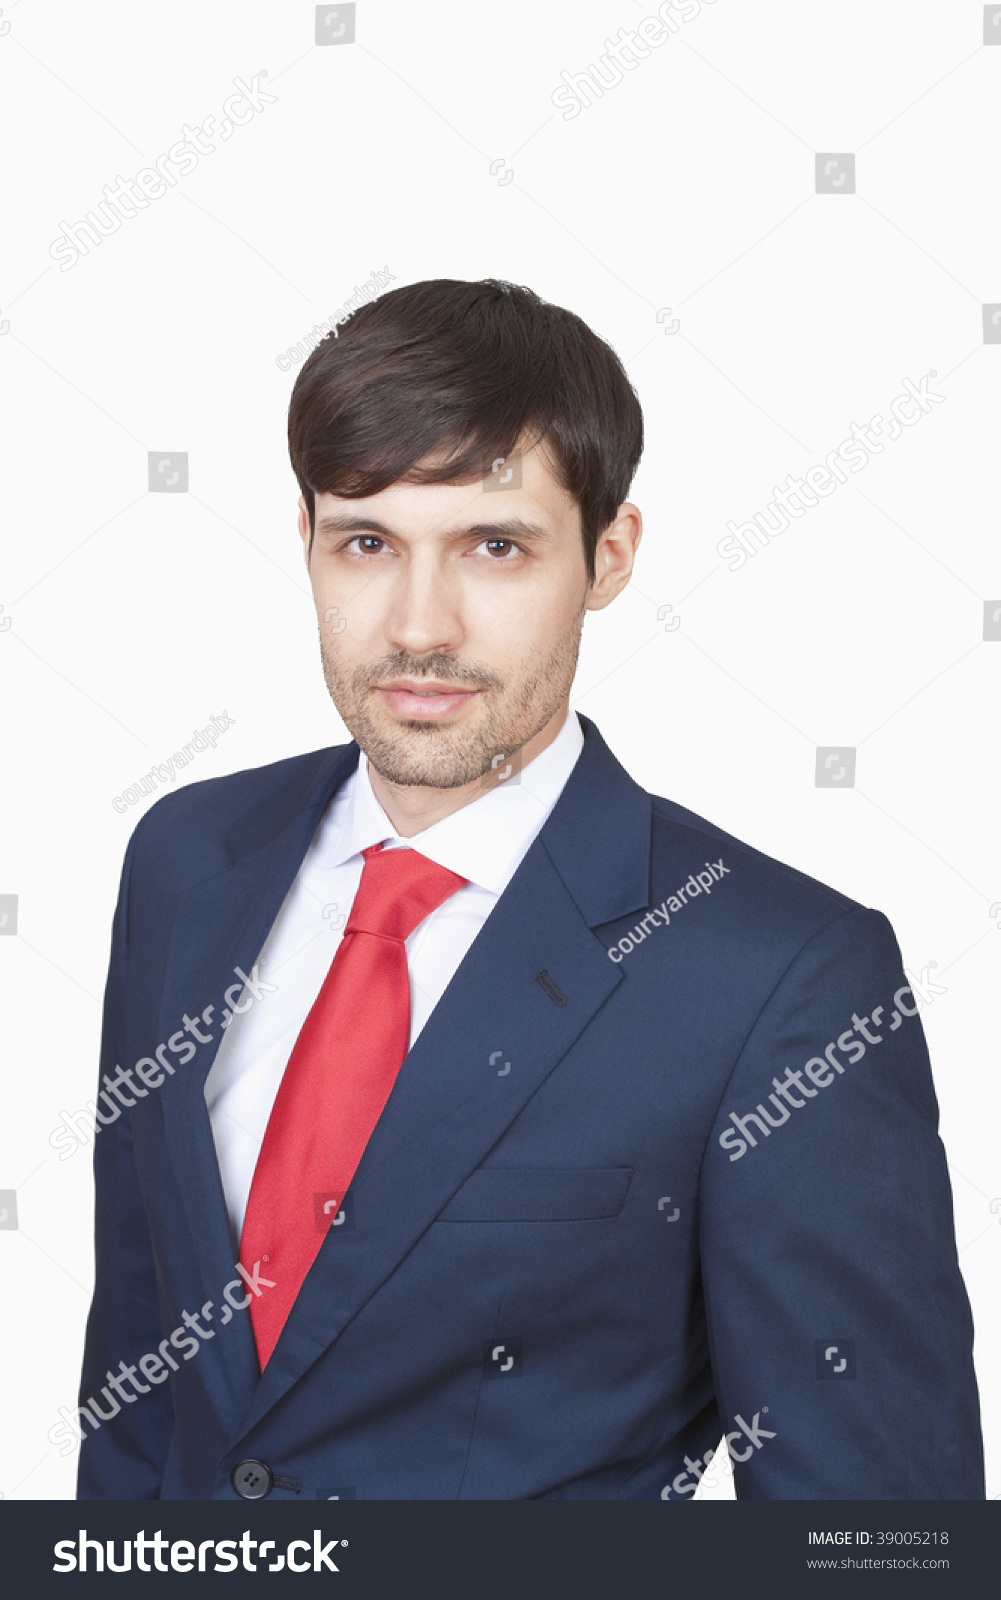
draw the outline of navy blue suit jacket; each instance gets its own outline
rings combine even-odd
[[[95,1431],[85,1420],[78,1493],[82,1499],[236,1499],[231,1470],[250,1457],[275,1474],[272,1498],[465,1499],[656,1499],[691,1495],[705,1454],[729,1434],[739,1497],[751,1499],[975,1499],[984,1497],[969,1310],[955,1251],[949,1182],[922,1029],[886,917],[737,841],[694,814],[635,785],[585,718],[585,748],[560,799],[408,1055],[353,1182],[343,1225],[329,1230],[262,1377],[230,1235],[203,1088],[236,970],[251,971],[326,806],[359,758],[354,743],[189,786],[158,801],[135,829],[125,860],[106,998],[102,1074],[144,1058],[146,1090],[96,1137],[97,1271],[80,1398],[97,1397],[123,1362],[150,1380]],[[214,1009],[188,1061],[181,1018]]]

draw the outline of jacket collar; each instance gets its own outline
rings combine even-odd
[[[652,804],[649,794],[634,782],[609,749],[592,721],[580,716],[586,740],[581,755],[540,836],[556,868],[589,927],[594,928],[649,905],[650,843]]]
[[[559,874],[589,926],[595,927],[647,906],[649,899],[649,843],[652,809],[650,796],[632,779],[610,751],[593,721],[580,715],[585,745],[540,836]],[[311,820],[306,846],[334,794],[359,763],[360,751],[355,741],[318,753],[318,766],[289,780],[230,826],[226,837],[235,867],[261,850],[272,850],[286,834],[297,840]]]

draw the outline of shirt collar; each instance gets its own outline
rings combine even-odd
[[[358,765],[339,796],[340,828],[324,854],[327,867],[337,867],[380,841],[387,848],[412,848],[447,869],[498,895],[503,891],[555,805],[583,748],[583,734],[576,713],[570,712],[558,736],[522,770],[422,832],[409,838],[398,836],[372,789],[367,756],[362,752]]]

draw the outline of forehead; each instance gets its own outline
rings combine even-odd
[[[459,525],[497,524],[514,520],[540,525],[555,532],[565,529],[579,533],[579,507],[558,481],[545,456],[537,447],[498,465],[488,477],[460,484],[422,484],[403,481],[365,498],[345,498],[324,491],[315,495],[315,524],[317,532],[343,527],[346,519],[357,520],[369,517],[388,527],[416,534],[443,532]]]

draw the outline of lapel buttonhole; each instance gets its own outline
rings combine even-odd
[[[547,970],[543,969],[536,976],[536,980],[557,1006],[564,1007],[567,1003],[568,997],[558,987],[551,978]]]

